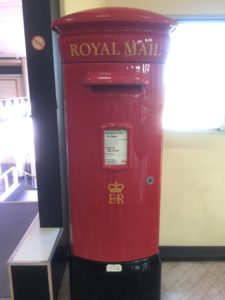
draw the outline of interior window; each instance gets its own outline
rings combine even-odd
[[[171,33],[171,44],[165,68],[165,105],[163,122],[165,130],[176,130],[180,131],[191,130],[209,130],[211,129],[224,130],[225,100],[225,22],[213,21],[184,21],[179,23],[176,30]]]

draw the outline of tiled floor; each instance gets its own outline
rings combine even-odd
[[[161,300],[225,300],[225,262],[168,262],[162,264],[162,285]],[[69,287],[69,282],[68,269],[65,274],[64,278],[59,295],[58,300],[70,300]]]
[[[225,262],[188,262],[176,263],[172,262],[170,263],[164,263],[162,273],[162,300],[225,300]]]

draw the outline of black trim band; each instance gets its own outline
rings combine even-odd
[[[161,263],[158,255],[152,257],[136,261],[123,263],[118,263],[123,268],[120,272],[111,272],[107,271],[107,266],[109,263],[96,262],[82,259],[76,257],[72,257],[70,264],[71,292],[71,299],[74,300],[139,300],[160,300]],[[118,264],[112,262],[113,265]]]
[[[223,246],[160,246],[160,256],[163,262],[164,261],[218,261],[225,260],[225,247]]]

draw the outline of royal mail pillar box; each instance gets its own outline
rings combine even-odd
[[[66,130],[68,149],[68,167],[72,238],[72,256],[70,266],[72,300],[127,300],[152,300],[160,298],[160,261],[158,256],[161,161],[162,129],[161,119],[163,102],[163,83],[162,74],[168,47],[170,29],[176,24],[171,19],[148,11],[124,8],[102,8],[75,13],[56,20],[53,24],[53,29],[59,33],[59,44],[63,68]]]

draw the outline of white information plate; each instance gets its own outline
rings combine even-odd
[[[106,267],[106,272],[122,272],[122,265],[118,264],[108,264]]]
[[[127,165],[128,155],[127,156],[128,148],[128,130],[126,129],[105,129],[104,132],[104,161],[105,165]]]

